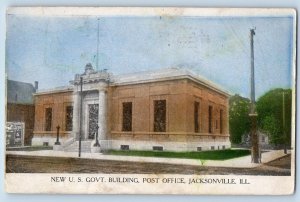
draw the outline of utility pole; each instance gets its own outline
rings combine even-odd
[[[282,106],[283,118],[283,132],[284,148],[284,153],[287,154],[287,139],[285,129],[285,93],[283,89],[282,96],[282,100],[283,98],[282,104],[283,102]]]
[[[79,133],[79,144],[78,157],[81,157],[81,147],[82,131],[82,100],[83,102],[82,97],[82,91],[83,79],[84,78],[80,77],[80,114],[79,119],[80,117]]]
[[[252,163],[259,163],[261,162],[260,155],[259,146],[259,142],[257,128],[257,114],[255,104],[255,82],[254,63],[254,49],[253,38],[255,34],[255,33],[254,29],[250,29],[250,35],[251,55],[251,96],[250,111],[249,115],[251,124],[251,128],[250,132],[251,136],[251,141],[252,145],[251,150]]]

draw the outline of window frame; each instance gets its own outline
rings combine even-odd
[[[194,101],[194,131],[195,133],[199,133],[200,131],[200,121],[199,117],[200,113],[200,102],[198,101]]]
[[[69,131],[68,132],[73,130],[73,121],[74,109],[73,105],[66,105],[65,108],[65,122],[64,127],[65,131]],[[71,126],[70,131],[68,127],[67,129],[68,124],[66,123],[68,123],[67,110],[70,106],[72,109],[71,115],[72,113],[71,118],[72,116],[71,121]]]
[[[211,105],[209,105],[208,110],[208,133],[211,133],[209,134],[213,133],[213,106]]]
[[[45,106],[44,115],[44,130],[47,131],[52,131],[53,123],[53,107],[51,106],[47,106],[46,108]],[[51,117],[52,118],[48,119],[47,110],[51,109],[49,110],[51,110],[51,114],[50,112]]]
[[[167,132],[167,100],[165,99],[154,99],[153,102],[153,131],[156,132]],[[164,103],[164,108],[163,112],[164,114],[163,116],[156,113],[159,109],[157,108],[159,103],[160,102]],[[163,121],[162,127],[157,127],[158,123],[162,121],[161,120]],[[159,119],[160,119],[160,121],[156,120]],[[161,117],[156,117],[159,116]]]
[[[221,108],[219,114],[220,118],[219,116],[220,120],[219,119],[220,127],[220,134],[223,134],[224,130],[223,125],[223,120],[224,122],[223,118],[224,110],[222,109]]]
[[[122,103],[122,117],[121,115],[122,123],[121,121],[122,127],[122,131],[125,132],[132,132],[133,128],[133,102],[131,101],[125,101],[123,102]],[[124,111],[125,107],[124,109],[124,104],[130,104],[130,126],[127,130],[124,126],[125,126],[125,122],[123,121],[125,121],[124,117],[125,119],[124,115],[125,117]]]

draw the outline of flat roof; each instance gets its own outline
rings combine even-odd
[[[205,78],[187,69],[173,67],[171,68],[167,68],[158,70],[154,70],[141,72],[132,73],[128,74],[118,75],[112,77],[113,81],[110,85],[113,86],[125,85],[136,84],[163,81],[182,79],[189,79],[206,87],[227,96],[230,96],[231,94],[220,86]]]
[[[32,95],[35,95],[49,94],[52,93],[61,93],[71,91],[73,91],[73,86],[69,85],[67,86],[61,86],[53,88],[47,89],[42,89],[35,91],[37,92]]]
[[[130,85],[146,83],[155,82],[175,80],[182,79],[188,79],[193,81],[208,88],[226,96],[230,96],[231,94],[220,86],[205,78],[187,69],[180,68],[174,67],[170,67],[172,68],[167,68],[156,70],[144,71],[133,73],[118,75],[110,75],[110,81],[109,86],[115,86]],[[63,86],[50,89],[39,90],[33,95],[39,95],[43,94],[56,93],[64,92],[73,91],[73,85]]]

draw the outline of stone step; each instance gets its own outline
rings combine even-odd
[[[67,149],[63,150],[65,151],[77,151],[80,149],[78,148],[69,148]],[[92,149],[90,148],[81,148],[82,152],[83,150],[88,151]]]
[[[66,152],[78,152],[79,151],[78,147],[77,149],[73,149],[69,150],[70,149],[67,150],[63,150]],[[86,153],[91,153],[91,149],[81,149],[81,152]]]
[[[74,142],[70,145],[65,148],[64,147],[64,151],[69,152],[78,152],[79,150],[79,141],[76,141]],[[81,152],[87,153],[91,152],[91,145],[92,141],[82,141],[81,144]]]
[[[65,148],[79,148],[79,146],[77,145],[74,145],[70,146]],[[92,146],[88,145],[90,146],[82,145],[81,144],[81,148],[90,148]]]
[[[67,149],[63,150],[65,151],[77,151],[80,149],[78,148],[69,148]],[[84,150],[89,150],[92,148],[81,148],[82,152]]]
[[[90,144],[81,144],[81,147],[90,147],[92,145]],[[74,145],[73,144],[66,147],[79,147],[79,145],[78,144]]]
[[[65,149],[70,148],[79,148],[79,146],[77,145],[73,145],[75,146],[70,146],[65,148]],[[83,146],[82,144],[81,148],[91,148],[91,146]]]
[[[86,143],[81,143],[81,145],[90,145],[92,143],[90,142],[88,143],[84,142]],[[68,146],[73,145],[79,145],[79,143],[73,143]]]
[[[82,141],[81,144],[91,144],[92,141]],[[77,144],[78,146],[79,142],[79,141],[76,141],[74,142],[70,145]]]
[[[63,151],[72,152],[79,151],[79,148],[75,148],[73,149],[67,149]],[[81,151],[91,152],[90,151],[92,150],[90,149],[81,149]]]

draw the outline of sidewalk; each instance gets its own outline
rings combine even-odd
[[[148,157],[126,156],[110,155],[106,155],[99,153],[81,153],[81,159],[91,159],[104,160],[121,161],[140,162],[163,163],[172,164],[205,166],[212,167],[222,167],[245,168],[251,168],[259,166],[263,164],[257,164],[251,163],[251,155],[222,161],[214,160],[204,160],[188,159],[168,158]],[[78,158],[78,152],[68,152],[48,150],[43,150],[39,151],[6,151],[6,154],[21,155],[28,156],[61,157]],[[272,161],[281,157],[285,156],[283,150],[274,150],[262,153],[262,163],[266,163]]]

